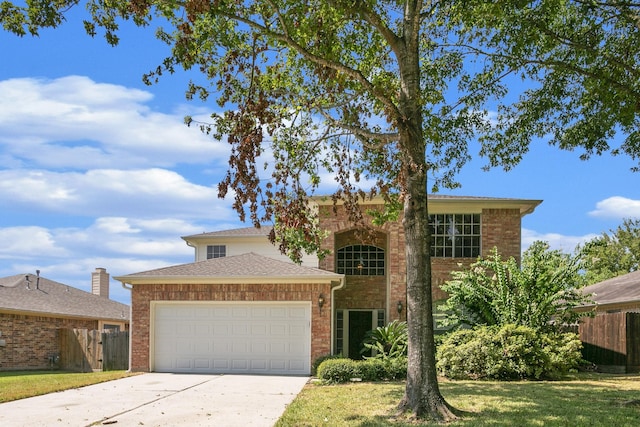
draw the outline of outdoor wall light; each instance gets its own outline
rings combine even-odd
[[[397,304],[397,310],[399,314],[401,313],[403,309],[403,305],[402,301],[398,301]]]
[[[320,294],[318,298],[318,306],[321,310],[325,303],[325,300],[323,294]]]

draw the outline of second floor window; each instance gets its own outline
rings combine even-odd
[[[431,256],[436,257],[457,257],[474,258],[480,256],[481,242],[481,225],[480,214],[435,214],[429,216],[432,238]]]
[[[337,254],[337,273],[348,275],[376,275],[380,276],[385,274],[385,250],[374,246],[364,245],[353,245],[338,249]]]
[[[208,245],[207,248],[207,259],[225,257],[226,255],[226,246],[224,245]]]

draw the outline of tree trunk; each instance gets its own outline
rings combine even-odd
[[[412,412],[417,418],[426,418],[440,422],[446,422],[457,418],[454,411],[440,394],[436,371],[434,332],[432,311],[431,272],[429,246],[429,231],[426,186],[426,173],[414,173],[410,179],[405,200],[403,227],[405,232],[407,273],[407,313],[408,335],[408,367],[405,394],[399,406],[400,410]]]
[[[420,98],[421,90],[419,44],[420,31],[419,18],[420,9],[418,3],[409,2],[405,10],[404,31],[401,53],[398,58],[401,88],[398,105],[402,119],[398,122],[399,137],[399,146],[402,158],[402,178],[405,182],[404,191],[404,212],[403,225],[405,236],[405,245],[407,276],[408,367],[405,394],[398,408],[405,412],[411,412],[416,418],[426,418],[440,422],[446,422],[457,418],[453,410],[443,398],[439,389],[436,372],[435,349],[432,309],[430,242],[427,201],[427,178],[426,145],[423,128],[422,104]]]

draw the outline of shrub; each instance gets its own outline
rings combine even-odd
[[[452,279],[440,287],[450,296],[445,303],[437,307],[445,313],[445,319],[438,322],[443,326],[455,326],[498,325],[515,324],[545,330],[557,330],[560,324],[573,324],[581,317],[590,314],[573,311],[574,307],[590,302],[590,297],[582,293],[579,288],[582,282],[579,259],[563,253],[558,250],[550,250],[547,242],[536,241],[524,252],[521,265],[512,257],[504,262],[495,247],[486,258],[480,258],[466,269],[452,272]]]
[[[356,362],[361,375],[361,379],[364,381],[378,381],[383,380],[387,378],[387,369],[386,365],[384,361],[380,359],[374,358]]]
[[[331,359],[337,359],[344,358],[344,356],[340,354],[339,355],[325,354],[316,358],[313,363],[311,367],[311,372],[312,376],[317,376],[318,367],[323,361]]]
[[[332,384],[348,382],[353,378],[359,378],[365,381],[374,381],[397,380],[406,378],[407,372],[407,357],[400,357],[393,359],[380,359],[374,358],[363,360],[353,360],[344,358],[336,359],[327,359],[320,363],[317,369],[317,375],[323,382]]]
[[[327,383],[341,383],[350,381],[353,378],[361,378],[361,371],[359,365],[360,362],[346,358],[340,358],[338,359],[329,359],[325,360],[318,366],[317,373],[318,378]]]
[[[408,361],[407,357],[399,357],[397,358],[388,360],[385,365],[387,371],[387,375],[386,379],[393,380],[399,380],[406,379],[407,375],[407,369]]]
[[[549,355],[550,366],[556,377],[560,376],[570,371],[578,368],[584,363],[581,351],[583,347],[578,335],[574,333],[556,333],[545,335],[549,341],[547,348]]]
[[[503,380],[557,378],[577,366],[581,358],[581,344],[576,334],[545,333],[525,326],[505,325],[501,327],[495,326],[484,326],[453,332],[446,337],[437,352],[437,367],[440,374],[453,379],[482,379],[487,378]]]

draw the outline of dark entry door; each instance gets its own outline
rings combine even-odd
[[[348,357],[354,359],[360,359],[363,357],[360,353],[362,346],[362,342],[365,337],[365,334],[372,329],[373,311],[349,311],[349,340]]]

